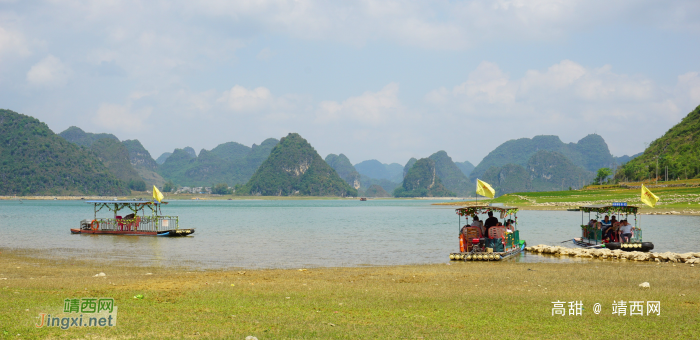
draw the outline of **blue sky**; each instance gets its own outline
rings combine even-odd
[[[456,161],[468,160],[476,165],[488,152],[507,140],[544,134],[557,135],[565,142],[575,142],[593,132],[604,137],[614,155],[635,154],[700,104],[700,1],[497,0],[493,1],[214,1],[0,1],[0,107],[36,117],[57,133],[73,125],[90,132],[110,132],[123,139],[139,139],[155,158],[163,152],[187,146],[210,149],[229,140],[250,145],[270,137],[279,138],[290,132],[300,132],[324,158],[328,153],[345,153],[354,164],[369,159],[403,164],[411,157],[424,157],[443,149]]]

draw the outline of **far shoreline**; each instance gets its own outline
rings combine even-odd
[[[164,201],[247,201],[254,200],[265,201],[280,200],[299,201],[322,200],[338,200],[349,201],[360,200],[360,197],[305,196],[246,196],[224,195],[207,195],[179,194],[165,197]],[[31,201],[46,201],[59,200],[63,201],[116,200],[151,200],[150,193],[142,195],[120,196],[49,196],[45,195],[29,196],[0,196],[0,201],[20,201],[24,200]],[[443,202],[429,203],[434,206],[453,207],[460,207],[480,204],[491,204],[491,199],[472,200],[468,198],[442,197],[413,197],[409,198],[403,197],[365,197],[369,200],[384,200],[449,201]],[[578,211],[579,207],[589,202],[558,202],[556,203],[542,203],[542,205],[532,205],[512,204],[512,206],[524,211]],[[700,216],[700,209],[660,208],[652,208],[641,206],[639,215],[665,215]]]

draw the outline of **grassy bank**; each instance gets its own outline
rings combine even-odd
[[[0,338],[87,338],[112,339],[145,338],[242,339],[249,335],[264,339],[315,338],[323,339],[418,338],[430,339],[499,338],[688,338],[700,338],[698,307],[700,303],[700,268],[683,265],[593,261],[582,263],[460,263],[413,266],[287,270],[190,271],[176,268],[132,268],[127,263],[115,266],[85,262],[34,259],[16,251],[1,250],[0,257]],[[62,312],[64,298],[113,297],[119,309],[117,328],[34,328],[38,314]],[[611,315],[613,300],[628,301],[661,301],[661,316]],[[552,301],[582,301],[585,309],[582,316],[552,316]],[[601,315],[593,314],[593,303],[602,304]],[[644,281],[651,283],[651,289],[643,290],[637,286]],[[99,272],[107,273],[105,277],[92,277]]]
[[[590,186],[585,189],[560,191],[516,193],[508,194],[487,201],[491,203],[501,203],[519,207],[523,209],[540,210],[560,210],[579,207],[583,205],[608,203],[613,202],[627,202],[628,204],[640,206],[642,213],[669,213],[673,212],[681,214],[694,215],[700,214],[700,180],[686,180],[684,181],[673,181],[653,183],[645,183],[660,199],[655,208],[650,208],[640,202],[640,188],[628,188],[640,186],[642,183],[625,183],[621,185],[612,185]],[[450,203],[442,203],[450,205],[461,205],[474,203],[471,201]]]

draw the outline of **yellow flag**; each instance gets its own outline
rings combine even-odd
[[[494,198],[495,194],[495,190],[487,183],[477,179],[477,188],[476,193],[480,195],[492,198]]]
[[[153,187],[153,196],[154,200],[156,200],[160,203],[163,199],[164,198],[163,194],[159,191],[155,185]]]
[[[656,204],[659,199],[659,197],[654,194],[647,188],[642,184],[641,189],[641,201],[649,206],[653,208]]]

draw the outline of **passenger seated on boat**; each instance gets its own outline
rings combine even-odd
[[[604,220],[600,222],[599,230],[601,228],[603,235],[609,227],[612,226],[612,221],[611,223],[610,218],[607,214],[604,218]],[[614,219],[614,216],[613,217]]]
[[[512,232],[514,228],[514,221],[511,219],[510,219],[506,221],[506,225],[505,225],[507,233],[508,232]]]
[[[618,236],[619,230],[619,225],[615,225],[608,228],[607,229],[606,233],[604,236],[608,241],[609,242],[619,242],[619,234]]]
[[[633,227],[626,219],[621,221],[620,226],[621,242],[629,242],[633,235]]]
[[[596,229],[601,229],[601,222],[599,222],[595,219],[591,219],[588,224],[589,227],[598,228]]]
[[[474,219],[471,225],[473,227],[474,227],[478,228],[481,235],[485,235],[484,229],[482,221],[479,220],[478,216],[474,215],[473,218]]]
[[[493,212],[489,211],[488,214],[489,217],[488,217],[484,223],[485,233],[486,234],[488,235],[489,229],[494,226],[498,225],[499,222],[497,218],[493,216]]]

